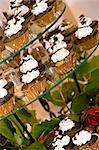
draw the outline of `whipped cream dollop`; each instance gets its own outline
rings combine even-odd
[[[83,39],[82,38],[87,36],[91,34],[93,30],[90,26],[88,27],[80,28],[75,32],[75,36],[79,38],[79,39]]]
[[[30,83],[31,82],[39,76],[40,74],[39,70],[35,70],[37,71],[34,70],[30,72],[27,72],[27,74],[24,74],[22,77],[22,82],[26,83]]]
[[[29,11],[29,8],[23,4],[24,5],[21,4],[23,0],[10,0],[10,6],[8,11],[8,15],[12,16],[14,18],[10,19],[7,23],[7,26],[5,27],[5,31],[4,31],[7,37],[10,37],[15,34],[19,32],[22,28],[22,24],[25,20],[23,16]]]
[[[0,91],[0,98],[4,98],[8,93],[6,89],[5,88],[1,88]]]
[[[4,86],[7,85],[7,81],[4,79],[0,79],[0,98],[4,98],[8,93],[6,89],[5,90]]]
[[[22,65],[20,67],[20,72],[22,72],[23,73],[22,78],[22,82],[26,84],[31,82],[35,79],[40,75],[40,71],[35,67],[38,67],[38,62],[34,59],[32,55],[27,55],[26,57],[22,57]]]
[[[37,16],[38,15],[42,13],[48,9],[48,6],[47,1],[49,0],[36,0],[36,4],[34,5],[33,6],[32,13]]]
[[[64,134],[64,132],[69,130],[73,128],[74,126],[75,128],[75,123],[70,119],[66,118],[62,120],[59,124],[59,130],[61,130]]]
[[[10,3],[14,3],[10,6],[15,7],[20,5],[20,2],[21,4],[23,0],[10,0]]]
[[[14,2],[17,3],[15,2],[20,3],[24,0],[10,0],[10,2]]]
[[[75,33],[75,35],[78,39],[82,39],[82,38],[87,36],[91,34],[93,31],[93,30],[90,26],[91,22],[92,24],[92,19],[89,17],[87,17],[83,15],[80,16],[80,21],[78,23],[78,29]]]
[[[23,73],[27,73],[25,72],[30,71],[35,68],[38,67],[38,62],[32,57],[30,57],[29,60],[25,61],[20,67],[20,71]],[[27,60],[27,57],[26,58]]]
[[[51,59],[54,63],[58,63],[57,62],[62,60],[66,58],[69,54],[69,51],[67,49],[63,48],[62,49],[58,51],[54,54],[52,55]]]
[[[85,26],[89,26],[92,22],[92,19],[89,17],[82,15],[79,17],[80,22],[79,20],[78,25],[79,27],[83,26],[81,27]]]
[[[72,139],[73,143],[78,146],[80,146],[87,143],[87,142],[91,140],[92,134],[89,132],[85,130],[83,130],[81,131],[75,135]]]
[[[23,17],[17,16],[17,18],[14,18],[8,21],[7,25],[4,32],[5,32],[6,36],[9,37],[10,37],[15,34],[22,29],[22,24],[25,20]]]
[[[58,50],[64,48],[68,47],[67,46],[66,42],[64,42],[64,37],[61,33],[57,33],[59,34],[56,34],[52,36],[51,36],[49,40],[44,39],[45,47],[48,51],[51,55],[52,54],[56,52]]]
[[[11,4],[8,11],[9,14],[12,15],[16,16],[18,13],[18,16],[22,16],[26,14],[29,10],[29,9],[26,5],[22,4],[24,5],[21,4],[23,0],[17,0],[13,1],[10,1]]]
[[[4,87],[6,84],[7,86],[7,80],[3,79],[0,79],[0,89]]]
[[[28,11],[29,13],[29,8],[27,6],[23,5],[17,8],[13,7],[15,8],[11,9],[9,7],[9,10],[10,14],[16,16],[18,13],[18,16],[24,16]]]
[[[67,45],[65,41],[64,42],[64,37],[61,33],[57,33],[59,34],[56,34],[50,37],[49,40],[44,39],[45,47],[48,51],[50,54],[54,54],[51,56],[51,60],[55,63],[62,60],[69,55],[69,51],[66,49]]]
[[[54,141],[52,145],[53,145],[54,148],[55,146],[54,150],[65,150],[64,146],[67,146],[70,142],[70,138],[67,134],[66,136],[58,135],[58,136],[54,138]]]
[[[15,0],[10,0],[10,2],[15,2]]]

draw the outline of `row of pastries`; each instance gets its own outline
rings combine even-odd
[[[46,81],[50,80],[54,82],[55,77],[65,74],[76,67],[76,54],[74,50],[74,45],[82,49],[87,50],[95,46],[97,42],[98,29],[97,31],[98,21],[92,21],[92,19],[83,15],[82,14],[79,18],[78,26],[76,26],[71,23],[66,19],[56,28],[47,33],[34,43],[30,45],[27,49],[8,61],[0,65],[0,75],[1,73],[0,82],[0,116],[6,115],[14,109],[15,101],[15,96],[19,97],[27,104],[31,100],[35,99],[39,95],[43,93],[46,88]],[[61,0],[35,0],[31,1],[27,0],[10,0],[10,4],[9,11],[4,13],[7,21],[6,22],[2,22],[2,26],[0,28],[0,59],[1,61],[9,56],[20,48],[34,37],[35,30],[37,30],[33,25],[36,24],[36,27],[40,27],[43,31],[43,28],[49,25],[57,16],[58,9],[61,3]]]

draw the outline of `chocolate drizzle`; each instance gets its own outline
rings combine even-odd
[[[8,82],[8,84],[4,87],[8,92],[7,96],[6,96],[2,98],[0,98],[0,105],[2,105],[9,100],[10,100],[10,98],[14,96],[14,84],[12,82]]]
[[[86,18],[83,14],[81,15],[80,15],[79,19],[80,17],[80,22],[83,26],[86,22]]]

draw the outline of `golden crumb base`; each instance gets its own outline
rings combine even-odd
[[[89,37],[91,38],[86,39],[81,43],[76,46],[84,50],[89,50],[93,48],[94,46],[95,48],[95,46],[99,41],[98,33],[94,36]]]
[[[78,148],[74,148],[73,150],[99,150],[99,141],[98,140],[92,145],[88,145],[90,144],[82,146]]]
[[[12,111],[13,111],[15,103],[15,100],[13,96],[12,98],[9,99],[11,100],[9,100],[3,104],[1,105],[0,106],[0,116],[3,116],[8,114]]]
[[[10,40],[7,42],[5,42],[5,46],[11,47],[14,51],[18,50],[19,49],[25,45],[29,40],[29,34],[28,30],[20,36],[15,38],[16,39]]]
[[[45,90],[46,84],[46,79],[43,79],[43,80],[36,83],[32,83],[28,85],[23,86],[23,90],[24,96],[22,99],[23,100],[25,104],[27,104],[32,100],[36,99],[36,97],[40,95],[40,93],[41,95],[44,90]],[[31,103],[28,107],[29,110],[34,110],[31,108],[33,108]]]
[[[30,21],[30,26],[29,27],[31,32],[33,33],[34,32],[32,28],[32,24],[34,24],[34,23],[41,28],[48,26],[57,16],[59,11],[59,14],[61,12],[61,8],[63,5],[62,1],[60,0],[58,0],[54,2],[53,7],[53,8],[45,13],[41,16],[37,17],[37,19],[33,20]]]
[[[66,58],[64,59],[66,60],[56,63],[55,68],[56,72],[60,75],[65,74],[71,70],[74,69],[75,65],[76,67],[76,56],[72,51],[69,56]]]
[[[2,43],[0,43],[0,52],[4,50],[4,44]]]

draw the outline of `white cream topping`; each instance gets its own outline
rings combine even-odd
[[[10,0],[10,2],[14,2],[16,0]]]
[[[22,78],[22,82],[26,83],[30,83],[31,82],[38,77],[40,73],[39,70],[32,70],[35,69],[37,66],[38,68],[38,62],[34,59],[32,55],[27,55],[26,57],[22,57],[22,62],[23,62],[21,66],[20,65],[20,70],[23,74]],[[27,74],[24,74],[25,73]]]
[[[89,17],[84,16],[84,18],[83,16],[78,24],[79,27],[84,26],[88,26],[92,23],[92,19]],[[84,24],[80,23],[84,20],[82,19],[86,19],[83,21],[85,21]]]
[[[29,60],[24,62],[20,67],[20,71],[23,73],[27,73],[25,72],[30,71],[35,68],[38,67],[38,62],[33,58]]]
[[[62,48],[62,49],[58,51],[54,54],[52,55],[51,60],[55,63],[64,59],[69,55],[69,51],[64,48]]]
[[[12,13],[15,17],[19,12],[19,15],[17,16],[22,16],[26,14],[29,10],[29,8],[27,6],[24,5],[20,6],[21,7],[11,9],[11,15]]]
[[[56,146],[54,150],[66,150],[60,146],[57,146],[57,148]]]
[[[41,0],[36,0],[36,5],[33,6],[32,13],[37,16],[38,15],[41,13],[42,13],[48,9],[48,4],[46,2],[49,0],[43,0],[39,1]]]
[[[21,5],[19,4],[24,0],[10,0],[10,2],[14,2],[15,3],[11,5],[14,7],[17,6]]]
[[[85,130],[83,130],[81,131],[75,135],[72,139],[73,143],[78,146],[80,146],[87,143],[87,142],[91,140],[92,134],[89,132]]]
[[[75,128],[75,124],[71,119],[65,118],[67,119],[63,119],[59,124],[59,128],[64,134],[64,132],[69,130],[73,128],[74,126]]]
[[[51,144],[53,145],[54,148],[55,146],[54,150],[66,150],[62,147],[64,146],[67,146],[70,142],[70,137],[68,135],[61,137],[63,136],[59,135],[58,136],[54,138],[55,143]]]
[[[26,83],[30,83],[31,82],[39,76],[40,74],[39,70],[34,71],[36,70],[31,71],[33,72],[28,72],[28,73],[23,75],[22,78],[22,82]]]
[[[4,79],[0,79],[0,89],[4,87],[6,84],[7,86],[7,81]]]
[[[84,38],[82,37],[86,37],[86,36],[91,34],[93,30],[90,26],[91,22],[92,24],[92,19],[89,17],[84,16],[84,17],[83,16],[80,20],[80,22],[78,22],[78,27],[79,29],[75,32],[75,36],[79,39]],[[83,19],[84,19],[84,23],[82,23]]]
[[[24,16],[29,10],[29,8],[27,6],[23,5],[21,7],[20,3],[24,0],[10,0],[10,2],[14,2],[14,4],[11,4],[11,6],[9,8],[8,14],[10,15],[14,15],[13,19],[12,19],[9,21],[8,21],[7,25],[5,29],[6,29],[5,32],[6,36],[9,37],[10,37],[15,34],[22,29],[22,24],[25,20],[24,17],[21,16]],[[17,18],[18,20],[15,19]],[[17,14],[17,17],[16,16]]]
[[[21,24],[26,20],[22,17],[17,16],[17,19],[19,19],[16,23],[15,25],[15,23],[16,19],[14,18],[9,21],[8,20],[8,25],[6,27],[5,33],[7,37],[11,37],[14,33],[15,34],[22,29],[22,25]]]
[[[6,89],[4,88],[0,88],[0,98],[4,98],[8,93]]]
[[[11,2],[14,2],[14,4],[11,4],[11,6],[9,8],[8,14],[16,16],[18,13],[18,16],[22,16],[26,14],[29,10],[29,8],[28,7],[24,5],[20,5],[20,3],[24,0],[16,0]]]
[[[64,40],[64,36],[60,33],[59,33],[57,34],[56,34],[51,37],[50,37],[49,41],[46,41],[44,38],[45,46],[46,50],[47,49],[50,54],[52,54],[56,52],[56,51],[67,47],[67,46],[66,42],[62,41]]]
[[[16,5],[21,3],[23,0],[15,0]]]
[[[89,35],[92,33],[93,29],[89,26],[89,27],[80,28],[75,32],[75,36],[79,38],[77,39],[80,39]]]

